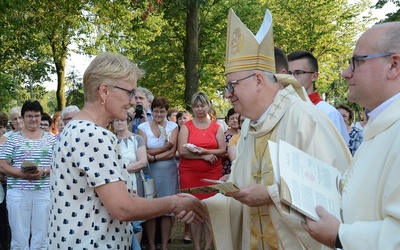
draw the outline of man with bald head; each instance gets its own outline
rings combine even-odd
[[[316,207],[321,220],[317,222],[309,220],[303,225],[313,238],[329,247],[348,249],[399,249],[400,243],[399,233],[400,229],[400,156],[398,152],[400,145],[400,22],[393,22],[376,25],[364,33],[357,42],[349,65],[341,76],[347,81],[349,86],[348,100],[366,108],[372,111],[368,112],[369,119],[364,129],[364,140],[342,180],[342,196],[343,224],[321,207]]]

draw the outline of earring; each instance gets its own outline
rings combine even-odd
[[[102,105],[104,105],[106,101],[104,99],[102,102]]]

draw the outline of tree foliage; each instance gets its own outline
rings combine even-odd
[[[267,1],[266,7],[271,9],[274,19],[274,30],[275,44],[280,47],[287,53],[297,50],[303,50],[310,51],[318,59],[319,65],[319,77],[317,83],[317,87],[319,91],[326,96],[327,100],[333,104],[337,103],[337,97],[342,98],[345,94],[343,86],[345,82],[341,80],[341,73],[343,69],[347,67],[347,60],[350,56],[356,39],[359,34],[364,31],[371,20],[369,16],[362,16],[361,13],[367,9],[369,1],[360,1],[353,4],[348,4],[346,0],[340,0],[334,1],[326,0],[304,1],[293,0],[291,1],[274,1]]]
[[[71,105],[75,105],[81,108],[84,106],[84,99],[83,86],[82,79],[81,77],[77,75],[76,71],[72,70],[68,75],[66,78],[66,86],[68,87],[67,96],[67,106]]]
[[[27,90],[11,85],[32,86],[34,91],[40,91],[35,86],[45,80],[51,72],[57,72],[57,98],[48,98],[49,104],[57,100],[57,110],[68,104],[83,104],[82,84],[81,79],[65,71],[66,58],[72,53],[95,55],[102,51],[109,51],[121,53],[139,65],[147,74],[138,84],[148,88],[157,96],[166,96],[170,102],[170,106],[186,107],[192,94],[199,89],[207,93],[221,116],[229,107],[229,103],[223,98],[225,82],[224,71],[227,15],[229,8],[233,7],[238,16],[255,34],[258,30],[266,8],[270,9],[273,15],[275,44],[287,53],[299,49],[311,51],[318,59],[320,64],[320,75],[317,85],[320,92],[324,93],[329,101],[334,104],[345,101],[346,89],[345,83],[340,78],[340,73],[347,63],[345,58],[349,56],[358,34],[364,30],[371,20],[368,15],[364,17],[360,14],[367,9],[370,4],[368,0],[361,0],[349,5],[346,0],[331,1],[327,0],[284,0],[236,0],[230,1],[206,0],[119,0],[115,1],[99,0],[73,0],[67,1],[59,0],[20,1],[5,0],[0,3],[0,40],[4,44],[0,51],[2,62],[0,66],[2,91],[1,96],[1,104],[12,100],[7,95],[13,88],[22,98]],[[390,1],[398,4],[399,0],[380,0],[381,4]],[[76,44],[76,49],[71,49],[71,43]],[[51,114],[54,107],[48,107]]]
[[[216,106],[227,106],[226,102],[222,100],[220,91],[223,87],[224,83],[224,66],[226,31],[226,19],[228,11],[228,6],[218,1],[163,1],[163,5],[160,9],[165,21],[162,27],[162,33],[155,40],[150,42],[149,45],[152,49],[140,55],[139,58],[142,62],[142,66],[146,69],[147,75],[141,84],[147,87],[153,91],[155,95],[164,95],[176,106],[188,108],[191,96],[194,92],[201,90],[207,93]],[[196,13],[194,20],[192,13]],[[164,88],[159,88],[161,83]]]
[[[0,111],[7,112],[13,107],[18,106],[20,103],[17,101],[21,99],[20,94],[20,86],[11,75],[0,73]]]
[[[12,52],[2,53],[9,65],[18,60],[13,64],[17,68],[10,67],[6,70],[12,73],[18,72],[20,82],[28,82],[29,85],[47,80],[49,73],[57,73],[57,95],[58,109],[65,107],[65,82],[66,60],[69,51],[68,47],[74,39],[80,39],[79,35],[88,33],[87,24],[83,13],[88,6],[89,1],[73,0],[68,1],[58,0],[49,1],[45,0],[37,1],[21,0],[16,3],[9,2],[5,7],[5,18],[1,20],[3,25],[9,27],[9,32],[1,36],[8,40],[8,48]]]
[[[383,8],[386,4],[391,3],[393,3],[397,8],[397,10],[386,14],[386,18],[385,19],[380,21],[381,22],[387,22],[400,21],[400,1],[398,0],[379,0],[373,7],[377,9],[379,9]]]

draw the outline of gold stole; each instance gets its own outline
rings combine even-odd
[[[260,207],[254,207],[250,208],[250,220],[251,242],[251,249],[278,249],[278,239],[268,211],[268,206],[264,206]],[[252,159],[251,166],[255,166],[252,170],[252,183],[267,186],[274,184],[274,176],[269,149],[268,140],[275,141],[276,139],[276,127],[268,133],[260,137],[255,138],[254,145],[255,150]]]
[[[269,132],[263,135],[254,137],[253,153],[250,166],[254,166],[251,170],[251,183],[263,185],[267,187],[275,183],[268,142],[270,140],[276,142],[276,131],[280,120],[287,110],[293,101],[297,99],[301,96],[304,101],[304,95],[303,90],[296,80],[292,76],[286,75],[281,75],[277,74],[276,76],[285,87],[278,93],[279,97],[270,105],[272,105],[267,115],[268,121],[269,125],[265,127],[266,131],[271,128]],[[279,244],[277,234],[272,222],[268,209],[268,206],[264,206],[260,207],[249,208],[250,212],[250,224],[251,242],[250,240],[251,249],[278,249]],[[251,134],[251,125],[248,130]]]

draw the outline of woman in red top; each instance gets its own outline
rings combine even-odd
[[[202,92],[198,92],[193,95],[191,104],[194,114],[194,118],[183,125],[180,130],[178,140],[178,150],[181,157],[179,166],[180,182],[180,188],[188,188],[206,185],[202,180],[204,178],[218,180],[222,175],[222,164],[221,157],[225,152],[225,146],[226,146],[224,134],[222,128],[216,123],[211,121],[207,116],[208,112],[211,107],[211,103],[206,95]],[[202,224],[191,224],[191,233],[194,244],[194,249],[200,249],[201,233],[204,227],[206,243],[205,249],[209,249],[213,248],[212,243],[212,239],[210,229]],[[206,199],[214,194],[194,194],[198,199]],[[192,143],[195,147],[186,147]]]

